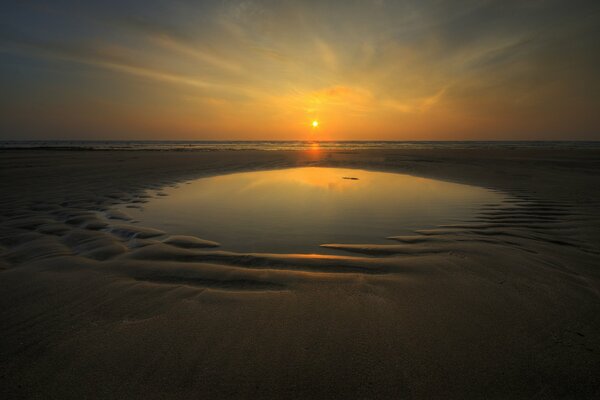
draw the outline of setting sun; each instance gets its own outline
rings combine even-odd
[[[312,127],[315,128],[317,128],[319,126],[319,122],[315,120],[312,122]]]

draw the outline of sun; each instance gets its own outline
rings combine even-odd
[[[312,121],[312,124],[311,124],[313,128],[317,128],[319,126],[319,122],[316,120]]]

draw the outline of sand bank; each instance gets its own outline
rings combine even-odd
[[[154,152],[150,151],[0,151],[0,394],[4,398],[359,398],[596,398],[600,393],[600,213],[600,153],[596,150],[508,149],[432,150]],[[323,243],[340,254],[243,254],[224,251],[210,237],[192,238],[138,224],[113,206],[138,207],[170,187],[200,177],[225,173],[298,166],[330,166],[392,171],[480,186],[507,193],[513,198],[501,207],[485,206],[474,220],[391,237],[388,245]]]

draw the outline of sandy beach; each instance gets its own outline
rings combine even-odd
[[[599,398],[600,387],[600,151],[593,149],[455,149],[259,151],[106,151],[0,150],[0,396],[4,399],[33,398],[55,399],[272,398],[409,398],[540,398]],[[144,203],[165,189],[199,178],[234,172],[277,169],[304,166],[344,167],[401,173],[488,188],[512,197],[506,205],[483,207],[474,220],[394,237],[385,245],[329,243],[326,248],[341,250],[335,254],[234,253],[219,248],[212,237],[191,238],[134,223],[113,208]]]

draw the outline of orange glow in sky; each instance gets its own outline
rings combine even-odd
[[[596,2],[516,2],[467,0],[449,1],[284,1],[248,0],[146,3],[127,0],[118,3],[65,1],[46,7],[36,7],[34,2],[17,2],[5,8],[5,23],[0,34],[0,66],[2,97],[0,111],[0,139],[37,139],[382,140],[600,139],[600,79],[597,70],[600,17]]]

